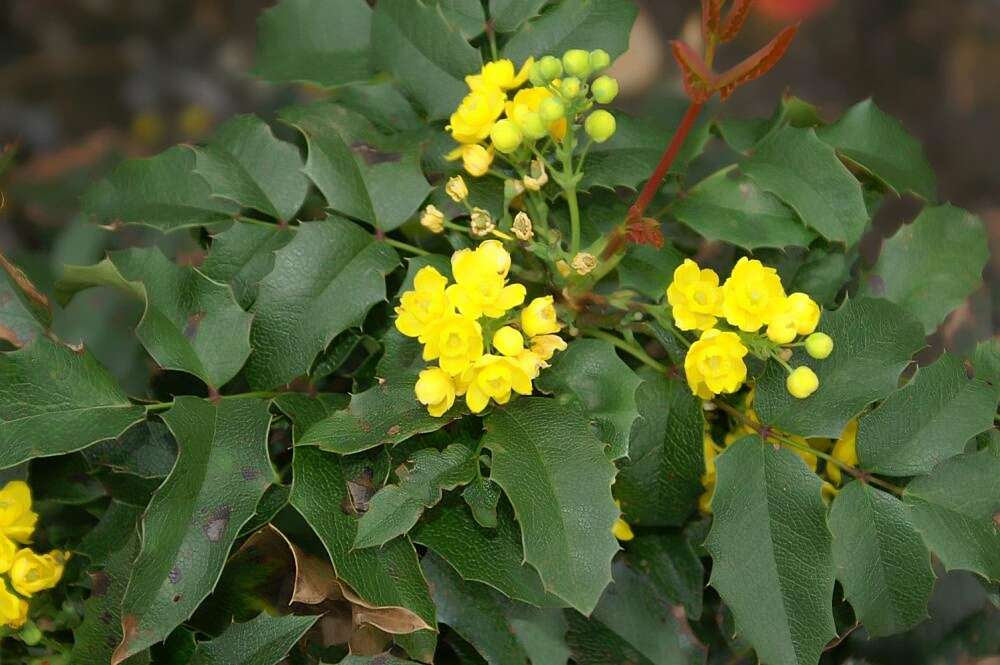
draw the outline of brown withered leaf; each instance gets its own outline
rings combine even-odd
[[[797,24],[786,27],[770,42],[764,47],[715,79],[715,85],[723,101],[739,86],[763,76],[781,60],[793,40],[798,28]]]
[[[735,38],[741,30],[748,16],[753,5],[753,0],[734,0],[734,4],[729,10],[720,30],[719,37],[722,42],[728,42]]]

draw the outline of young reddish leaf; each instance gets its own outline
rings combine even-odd
[[[659,249],[663,247],[664,239],[660,225],[656,220],[648,217],[637,221],[629,220],[627,227],[627,238],[631,244],[649,245]]]
[[[760,12],[775,20],[782,21],[794,21],[801,20],[833,4],[833,0],[760,0],[757,4]]]
[[[716,84],[723,101],[740,85],[763,76],[780,61],[794,38],[798,28],[797,24],[785,28],[767,45],[740,63],[718,77]]]
[[[721,22],[721,9],[723,4],[723,0],[702,0],[702,34],[705,41],[708,42],[711,36],[718,34]]]
[[[725,20],[722,25],[719,33],[719,37],[722,42],[728,42],[735,38],[741,30],[754,4],[754,0],[735,0],[727,15]]]
[[[676,40],[671,42],[673,54],[682,71],[684,87],[689,97],[695,102],[700,104],[707,101],[715,89],[714,82],[715,78],[699,54],[686,44]]]

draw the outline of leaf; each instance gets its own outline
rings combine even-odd
[[[435,626],[435,610],[413,546],[405,537],[392,540],[380,549],[352,549],[358,524],[340,457],[309,446],[297,446],[294,452],[291,504],[309,524],[323,543],[338,578],[347,583],[361,598],[377,607],[403,607],[415,613],[429,625]]]
[[[80,554],[87,558],[89,568],[100,568],[106,566],[110,558],[124,546],[132,537],[137,535],[137,521],[142,512],[141,508],[125,504],[112,499],[101,516],[97,525],[90,530],[73,550],[74,554]],[[129,558],[129,566],[137,550]],[[138,540],[133,545],[137,548]]]
[[[734,175],[730,170],[721,170],[697,184],[671,206],[671,215],[708,240],[725,242],[750,250],[765,247],[781,248],[791,246],[808,247],[817,235],[805,226],[793,210],[786,206],[776,197],[761,189],[745,176]]]
[[[659,249],[648,244],[628,244],[626,254],[617,267],[620,288],[625,289],[632,289],[658,302],[665,298],[666,289],[673,279],[673,272],[683,263],[684,257],[673,244],[665,244]]]
[[[823,361],[814,360],[798,348],[789,362],[793,367],[804,365],[811,367],[819,377],[820,387],[813,396],[803,400],[792,397],[786,387],[787,371],[775,363],[770,363],[757,383],[755,408],[763,423],[776,427],[782,431],[807,437],[838,438],[849,420],[858,415],[868,404],[885,396],[897,388],[899,376],[915,352],[924,346],[924,337],[918,322],[896,305],[884,300],[863,298],[847,301],[839,310],[824,313],[818,329],[831,336],[835,344],[833,354]]]
[[[831,607],[834,581],[830,534],[826,525],[826,508],[820,496],[820,481],[794,452],[767,445],[757,437],[747,437],[730,446],[717,460],[718,483],[712,500],[714,518],[706,546],[713,558],[711,582],[734,613],[738,632],[751,642],[760,661],[773,665],[814,665],[828,642],[836,635]]]
[[[113,665],[165,638],[177,626],[186,620],[215,586],[240,527],[253,515],[257,504],[274,475],[266,449],[270,417],[266,401],[251,399],[223,399],[216,405],[196,397],[176,397],[173,408],[162,416],[180,446],[176,465],[164,484],[156,491],[143,516],[141,548],[131,572],[122,607],[123,639],[114,652]]]
[[[535,17],[548,2],[548,0],[489,0],[490,16],[496,31],[503,33],[514,32],[527,20]]]
[[[639,416],[632,429],[629,460],[622,464],[615,486],[615,495],[628,522],[643,526],[678,526],[684,523],[696,507],[703,490],[700,479],[704,472],[703,445],[705,422],[701,402],[684,383],[664,376],[654,376],[647,379],[636,393]]]
[[[911,224],[905,225],[891,238],[885,241],[879,258],[872,272],[862,284],[861,293],[885,298],[898,304],[918,318],[927,333],[933,332],[944,319],[981,285],[983,268],[990,256],[984,226],[978,218],[963,210],[946,204],[942,206],[925,208]]]
[[[115,440],[108,440],[93,445],[83,451],[83,456],[90,464],[105,466],[115,472],[146,478],[162,479],[168,475],[174,466],[177,454],[177,445],[167,427],[158,421],[143,421],[130,428]]]
[[[421,0],[381,0],[376,7],[372,27],[375,61],[379,67],[391,73],[405,90],[426,110],[431,120],[444,118],[453,112],[467,92],[463,76],[478,73],[483,61],[478,51],[469,44],[459,31],[448,23],[437,4],[429,4]]]
[[[817,131],[819,138],[834,147],[840,155],[868,171],[884,185],[898,194],[908,192],[932,202],[936,197],[936,178],[919,142],[907,132],[901,123],[880,110],[870,98],[850,108],[836,123]]]
[[[293,436],[293,442],[297,443],[300,439],[303,432],[316,423],[322,420],[338,409],[344,408],[350,399],[347,395],[336,393],[321,393],[314,397],[300,393],[287,392],[279,395],[274,399],[274,404],[292,422]]]
[[[374,656],[359,656],[349,655],[337,663],[337,665],[417,665],[411,661],[398,658],[389,654],[381,654]]]
[[[704,104],[709,100],[716,88],[716,78],[711,69],[698,52],[682,40],[672,40],[670,44],[673,56],[681,71],[684,90],[693,103]]]
[[[476,38],[484,32],[486,25],[486,19],[481,0],[434,0],[449,23],[455,28],[467,39]]]
[[[563,407],[555,400],[540,398],[523,398],[496,410],[485,419],[486,434],[481,444],[493,453],[491,476],[510,499],[521,528],[526,560],[539,571],[546,589],[563,599],[582,612],[589,613],[596,605],[603,590],[611,580],[610,561],[619,547],[610,530],[619,514],[613,503],[610,487],[615,475],[614,467],[604,454],[603,446],[580,416]]]
[[[569,622],[568,644],[575,662],[581,665],[608,665],[612,663],[633,663],[637,665],[670,665],[695,661],[689,644],[682,644],[679,628],[672,614],[670,604],[645,577],[620,561],[614,565],[614,584],[608,587],[590,620],[572,611],[566,612]]]
[[[1000,400],[1000,340],[995,338],[990,340],[979,343],[974,352],[972,359],[975,375],[992,388],[995,399]]]
[[[376,80],[363,83],[356,83],[339,87],[333,93],[333,99],[340,106],[359,114],[382,130],[393,132],[402,131],[414,131],[419,132],[425,128],[425,123],[393,81],[380,81]]]
[[[786,126],[772,134],[758,145],[752,155],[741,163],[741,170],[762,189],[773,194],[793,209],[808,227],[815,229],[826,239],[851,246],[857,243],[866,229],[869,219],[860,184],[840,161],[832,148],[818,139],[814,130]]]
[[[525,560],[520,531],[511,511],[506,504],[498,511],[495,529],[479,526],[462,504],[451,501],[426,514],[413,530],[411,537],[414,542],[425,546],[450,564],[464,579],[479,582],[498,590],[509,598],[540,607],[563,607],[565,603],[546,592],[536,571]]]
[[[207,181],[214,197],[232,201],[244,208],[251,208],[278,220],[287,221],[292,220],[305,200],[309,184],[302,171],[304,165],[297,147],[277,139],[267,124],[254,115],[240,115],[233,118],[218,128],[207,146],[194,149],[196,160],[195,172]]]
[[[253,352],[248,359],[246,373],[251,385],[258,389],[268,389],[285,384],[308,372],[316,356],[339,334],[350,327],[360,326],[371,306],[385,299],[385,278],[400,262],[394,250],[351,222],[334,216],[323,221],[301,224],[292,242],[276,252],[274,269],[260,282],[259,293],[252,311],[254,318],[250,336]]]
[[[792,25],[785,28],[765,46],[730,69],[716,77],[715,86],[719,91],[721,100],[725,101],[737,87],[761,77],[769,71],[781,60],[791,43],[798,30],[798,25]]]
[[[255,74],[267,80],[278,82],[311,82],[326,86],[333,86],[370,77],[372,73],[370,46],[372,11],[364,0],[282,0],[278,5],[263,12],[259,18]]]
[[[683,604],[688,619],[696,620],[701,617],[704,588],[704,569],[691,541],[689,534],[671,533],[642,534],[628,544],[626,558],[632,568],[646,576],[650,585],[671,602]]]
[[[419,156],[413,151],[367,163],[364,158],[372,156],[363,150],[351,150],[355,139],[344,127],[344,120],[340,115],[330,113],[331,105],[316,104],[284,110],[281,120],[293,126],[305,137],[308,147],[308,157],[304,170],[326,199],[329,208],[369,223],[385,231],[396,229],[410,218],[432,189],[421,171]]]
[[[526,25],[503,47],[502,56],[520,64],[528,58],[549,55],[561,56],[566,50],[574,48],[589,50],[602,48],[615,59],[627,50],[632,27],[638,12],[637,5],[627,0],[565,0]]]
[[[502,492],[497,484],[478,475],[471,483],[466,486],[462,493],[463,498],[470,509],[475,520],[480,525],[487,528],[495,528],[497,524],[497,508]]]
[[[606,342],[588,339],[574,342],[554,358],[551,368],[544,371],[536,383],[540,391],[555,394],[558,404],[575,404],[587,416],[597,422],[599,438],[608,444],[610,458],[614,460],[629,455],[629,438],[633,423],[638,415],[636,407],[636,391],[641,381],[635,373],[617,354],[613,346]]]
[[[276,251],[288,244],[293,236],[292,228],[283,228],[276,225],[237,223],[227,230],[214,236],[209,253],[199,270],[213,281],[229,284],[240,306],[248,310],[256,300],[259,282],[273,269]]]
[[[231,202],[213,197],[209,185],[194,172],[196,155],[184,146],[176,146],[154,157],[126,161],[113,170],[110,175],[89,189],[83,198],[82,211],[104,224],[137,224],[150,226],[166,233],[191,227],[210,226],[231,220],[239,211],[239,207]]]
[[[115,438],[144,417],[145,408],[131,404],[114,379],[85,348],[77,350],[40,335],[33,343],[19,350],[0,355],[0,468],[11,467],[32,458],[59,455],[80,450],[101,441]]]
[[[913,522],[928,546],[940,559],[947,570],[969,570],[993,582],[1000,581],[1000,525],[997,518],[1000,513],[1000,458],[991,451],[987,450],[976,453],[961,455],[942,462],[930,475],[913,479],[904,492],[903,500],[909,507]]]
[[[51,310],[48,300],[31,282],[21,270],[0,253],[0,342],[7,341],[17,349],[33,341],[51,326]]]
[[[962,453],[970,439],[992,427],[997,404],[993,391],[981,380],[968,378],[963,361],[945,352],[936,362],[919,370],[909,384],[891,395],[874,410],[860,419],[857,438],[857,451],[863,468],[888,476],[914,476],[928,473],[941,461]]]
[[[447,563],[433,554],[427,554],[422,561],[424,573],[433,591],[434,602],[438,612],[440,622],[448,625],[474,646],[476,650],[492,665],[527,665],[529,656],[513,634],[504,614],[504,609],[488,588],[473,582],[464,581]]]
[[[188,372],[212,387],[221,387],[238,373],[250,354],[250,332],[252,316],[238,305],[230,288],[209,279],[194,268],[180,266],[167,259],[158,248],[136,248],[110,253],[107,259],[93,266],[67,266],[57,286],[57,297],[65,304],[78,292],[92,286],[105,286],[115,288],[143,302],[145,308],[135,334],[153,358],[163,368]]]
[[[417,451],[410,460],[412,465],[395,485],[387,485],[377,492],[370,502],[368,511],[361,517],[353,547],[358,548],[380,546],[393,538],[409,532],[416,523],[425,508],[431,508],[441,500],[442,491],[469,483],[476,474],[478,458],[463,444],[452,444],[442,451],[432,448],[428,448]]]
[[[272,616],[263,612],[251,621],[233,624],[221,635],[209,641],[199,643],[190,665],[224,665],[238,661],[242,665],[274,665],[283,659],[289,651],[319,618],[318,616]]]
[[[347,408],[333,413],[306,430],[296,445],[316,445],[323,449],[344,454],[352,454],[382,445],[395,445],[417,434],[437,431],[465,411],[458,405],[443,417],[431,417],[426,408],[415,399],[414,388],[419,372],[427,365],[422,359],[422,350],[419,342],[404,337],[393,329],[383,339],[386,351],[377,369],[378,384],[363,392],[353,395]]]
[[[906,506],[896,498],[862,482],[851,482],[841,490],[834,500],[830,514],[829,525],[833,535],[833,555],[838,577],[844,587],[846,596],[859,619],[872,636],[884,636],[905,631],[928,617],[927,606],[934,587],[934,576],[928,550],[915,530]]]

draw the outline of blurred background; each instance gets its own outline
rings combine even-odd
[[[83,189],[124,157],[154,154],[174,142],[199,142],[231,114],[252,111],[267,117],[272,110],[318,93],[309,90],[263,84],[252,77],[256,16],[273,1],[251,0],[0,0],[0,144],[19,144],[13,169],[0,179],[0,250],[18,264],[48,293],[62,263],[93,263],[109,248],[156,242],[190,264],[201,260],[198,245],[182,233],[164,239],[149,231],[129,228],[112,235],[77,215]],[[759,0],[757,12],[734,47],[726,49],[722,64],[761,46],[787,21],[804,19],[803,27],[785,59],[763,79],[739,90],[719,112],[731,117],[767,116],[786,90],[819,106],[827,119],[834,119],[850,105],[870,96],[922,142],[938,175],[941,197],[980,215],[986,223],[994,250],[983,288],[940,329],[934,344],[961,351],[996,333],[1000,301],[1000,158],[1000,0]],[[1000,663],[1000,623],[981,585],[969,576],[951,575],[935,597],[931,621],[910,634],[890,640],[868,641],[862,633],[849,637],[850,650],[875,663]],[[630,50],[616,66],[626,108],[649,110],[649,101],[681,89],[666,41],[698,38],[697,0],[644,0]],[[136,395],[144,392],[150,367],[128,330],[138,319],[137,307],[108,290],[87,290],[56,317],[56,329],[66,341],[84,341]],[[864,244],[868,261],[877,255],[879,243],[918,211],[914,201],[891,201],[879,214],[876,231]]]

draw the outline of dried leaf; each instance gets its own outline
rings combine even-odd
[[[780,61],[791,43],[798,29],[798,24],[787,27],[780,33],[767,45],[717,78],[716,86],[723,101],[740,85],[763,76]]]

